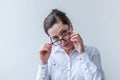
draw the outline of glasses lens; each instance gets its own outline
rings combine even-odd
[[[61,39],[66,40],[70,39],[70,32]]]
[[[61,44],[61,41],[60,40],[58,41],[53,42],[53,44],[57,46]]]
[[[58,46],[56,45],[60,45],[61,42],[59,38],[58,40],[56,39],[50,38],[53,45]]]
[[[60,45],[62,40],[66,40],[70,39],[70,32],[67,33],[67,34],[60,39],[56,40],[57,39],[50,38],[53,45],[54,44],[56,46]]]

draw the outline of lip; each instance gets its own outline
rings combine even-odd
[[[62,46],[65,47],[66,47],[70,44],[68,43],[64,45]]]

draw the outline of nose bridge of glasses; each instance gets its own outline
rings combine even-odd
[[[53,40],[53,42],[56,41],[54,42],[59,41],[60,41],[68,39],[68,35],[71,33],[69,31],[67,34],[63,35],[59,35],[55,41],[51,36],[51,40]]]
[[[69,37],[70,33],[69,31],[66,35],[58,36],[58,39],[54,41],[51,37],[51,40],[52,44],[56,45],[56,46],[61,44],[63,40],[64,41],[65,41],[69,39],[70,39],[70,35]]]
[[[63,38],[67,35],[61,35],[60,37],[59,35],[59,40],[63,40]]]

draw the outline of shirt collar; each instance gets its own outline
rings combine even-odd
[[[53,46],[52,51],[52,53],[56,54],[61,53],[66,53],[64,49],[59,46]],[[74,48],[71,53],[70,54],[70,55],[75,52],[77,52],[76,48],[75,50]]]

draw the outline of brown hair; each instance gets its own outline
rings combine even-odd
[[[48,33],[48,29],[50,29],[54,24],[59,22],[60,21],[64,24],[65,24],[69,26],[70,25],[70,21],[68,17],[67,17],[65,13],[57,9],[53,9],[51,13],[45,18],[44,23],[44,30],[47,35],[50,35]]]

